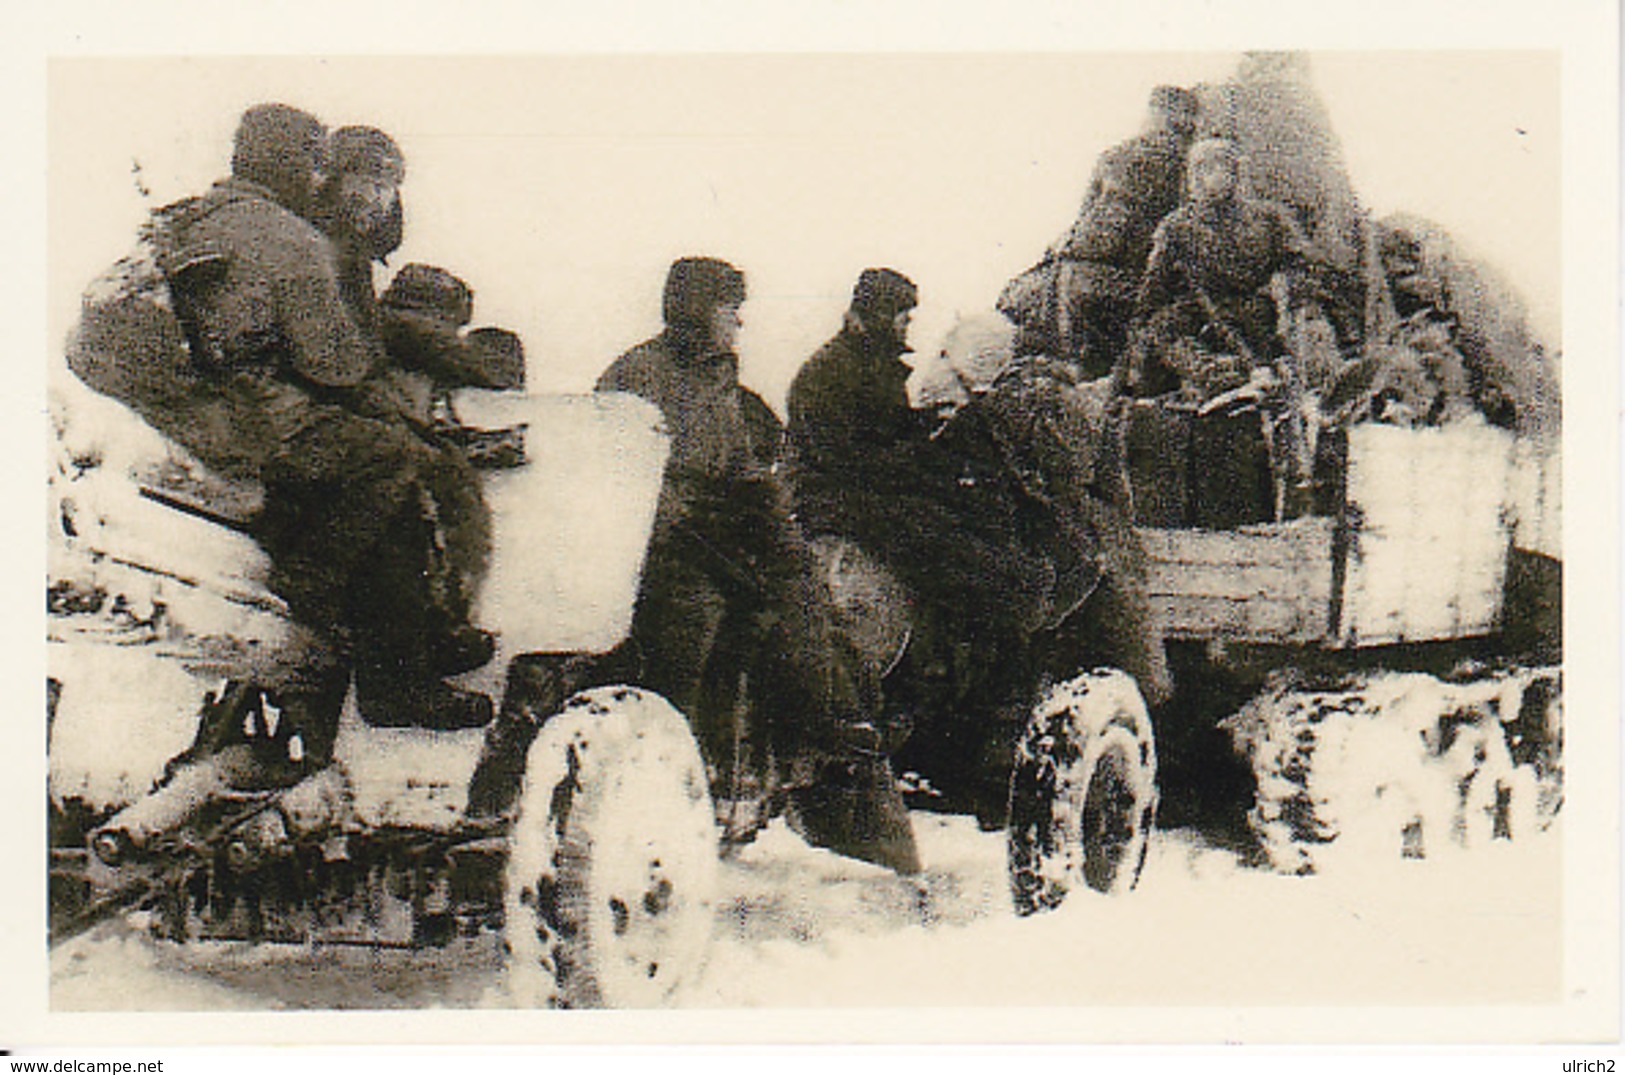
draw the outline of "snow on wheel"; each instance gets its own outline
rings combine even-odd
[[[1223,724],[1252,765],[1258,787],[1252,821],[1263,848],[1277,868],[1289,872],[1364,871],[1374,855],[1425,858],[1533,835],[1549,825],[1561,801],[1560,673],[1553,669],[1514,669],[1471,680],[1447,680],[1425,673],[1381,671],[1352,676],[1333,690],[1298,690],[1285,682],[1265,691]]]
[[[1560,668],[1549,667],[1521,670],[1523,689],[1515,707],[1503,710],[1508,749],[1516,766],[1515,774],[1525,780],[1531,800],[1530,808],[1514,815],[1513,838],[1549,828],[1563,804],[1563,719],[1562,674]]]
[[[650,1007],[665,1004],[702,966],[709,946],[718,844],[704,766],[684,718],[659,695],[625,686],[580,692],[542,727],[527,756],[524,782],[511,832],[504,901],[510,989],[520,1003],[564,1007]]]
[[[1094,671],[1051,688],[1037,704],[1017,749],[1010,785],[1010,822],[1007,834],[1008,870],[1016,910],[1022,916],[1058,906],[1076,883],[1110,895],[1127,892],[1136,885],[1146,856],[1156,808],[1156,760],[1150,720],[1134,680],[1120,671]]]

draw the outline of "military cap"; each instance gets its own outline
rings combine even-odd
[[[861,273],[854,288],[851,303],[852,311],[867,319],[872,318],[889,321],[902,311],[911,309],[918,305],[918,291],[916,285],[907,277],[890,268],[868,268]]]
[[[707,321],[717,306],[742,303],[746,296],[745,275],[726,261],[708,257],[689,257],[676,260],[669,269],[663,293],[663,318],[668,325]]]
[[[280,103],[255,105],[243,113],[234,136],[231,170],[234,177],[265,186],[285,201],[296,201],[308,196],[315,172],[323,164],[326,129],[316,117],[305,111]]]
[[[1159,85],[1152,90],[1149,100],[1149,106],[1153,111],[1170,116],[1187,113],[1193,120],[1199,109],[1198,99],[1192,91],[1183,87],[1168,85]]]
[[[397,145],[389,135],[377,128],[365,126],[346,126],[334,131],[329,139],[327,170],[331,175],[358,174],[369,174],[391,179],[397,184],[405,179],[404,159]]]
[[[414,311],[441,319],[458,326],[467,325],[472,316],[473,293],[465,282],[445,269],[420,263],[410,263],[398,271],[380,298],[382,304],[391,308]]]

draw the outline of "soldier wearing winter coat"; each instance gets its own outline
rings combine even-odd
[[[1116,448],[1108,382],[1081,382],[1070,364],[1035,355],[1015,356],[1014,330],[999,318],[960,321],[945,343],[945,355],[967,392],[968,402],[951,417],[933,444],[957,472],[964,515],[1001,515],[1007,562],[1025,564],[1026,578],[1002,583],[996,578],[972,580],[971,585],[997,585],[1008,600],[1022,602],[1019,622],[1024,635],[1067,626],[1072,636],[1080,636],[1089,659],[1119,666],[1132,675],[1151,704],[1160,704],[1172,691],[1160,633],[1149,612],[1146,558],[1127,515],[1126,481]],[[1084,615],[1072,617],[1088,601]]]
[[[907,325],[917,301],[917,288],[908,278],[890,269],[867,269],[860,275],[840,332],[801,367],[788,393],[788,436],[797,515],[810,533],[839,533],[878,550],[891,513],[890,499],[914,488],[913,470],[933,424],[929,416],[911,408],[906,386],[911,370],[901,357],[908,352]]]
[[[405,621],[378,607],[383,595],[420,594],[425,584],[432,533],[425,515],[424,475],[435,463],[433,450],[399,424],[360,414],[355,393],[374,373],[379,353],[346,308],[332,244],[309,222],[326,132],[314,116],[272,104],[245,112],[235,140],[231,179],[169,213],[163,259],[178,318],[186,331],[191,359],[215,393],[229,404],[230,436],[240,469],[264,484],[265,504],[252,529],[271,559],[271,587],[286,600],[294,619],[319,640],[278,700],[299,733],[302,765],[322,764],[329,755],[354,648],[406,651],[446,675],[467,659],[446,646],[448,625],[426,623],[422,614]],[[453,706],[430,715],[441,725],[471,725],[489,718],[489,702]]]
[[[957,460],[932,441],[936,423],[932,415],[911,408],[905,386],[910,370],[900,357],[907,352],[906,329],[917,293],[911,281],[890,269],[868,269],[860,276],[840,332],[802,367],[789,389],[791,471],[798,519],[810,535],[833,534],[851,541],[878,559],[918,598],[947,635],[969,639],[1032,629],[1021,623],[1042,565],[1032,563],[1010,539],[1010,514],[997,497],[966,495],[975,478],[960,472]]]
[[[404,215],[398,189],[405,176],[403,156],[388,134],[371,127],[344,127],[329,137],[326,173],[312,216],[334,245],[341,293],[373,356],[369,375],[351,394],[355,411],[413,435],[428,450],[418,466],[430,519],[421,546],[396,551],[421,567],[423,583],[370,594],[362,622],[357,623],[356,679],[359,708],[364,719],[378,724],[465,722],[479,720],[484,700],[440,682],[442,675],[482,664],[493,654],[493,638],[468,623],[473,599],[489,564],[492,523],[478,477],[458,446],[437,435],[431,411],[437,381],[468,384],[468,371],[446,357],[470,350],[457,334],[472,302],[466,286],[447,273],[450,303],[462,317],[434,317],[379,301],[373,285],[373,262],[382,260],[401,245]],[[326,555],[324,536],[294,517],[281,540],[314,557]],[[425,266],[407,267],[404,291],[429,270]]]
[[[1191,151],[1188,200],[1157,226],[1137,299],[1137,318],[1143,328],[1135,343],[1130,384],[1139,394],[1150,395],[1180,387],[1201,401],[1245,383],[1253,371],[1265,367],[1282,354],[1277,310],[1270,284],[1277,274],[1294,274],[1308,267],[1310,251],[1302,233],[1283,206],[1249,197],[1241,190],[1238,152],[1232,142],[1210,138]]]
[[[732,266],[713,258],[684,258],[672,264],[662,297],[665,331],[616,359],[598,379],[596,390],[630,392],[659,406],[672,440],[657,515],[656,536],[663,539],[674,523],[713,515],[720,504],[742,495],[757,496],[765,503],[777,495],[768,474],[779,455],[782,426],[760,395],[739,384],[735,341],[740,327],[739,308],[745,297],[745,276]]]
[[[1232,414],[1226,406],[1280,392],[1289,401],[1302,391],[1302,377],[1281,336],[1280,323],[1309,288],[1313,252],[1285,207],[1250,197],[1241,189],[1238,152],[1233,142],[1213,138],[1198,144],[1190,154],[1187,201],[1157,227],[1137,303],[1136,323],[1121,377],[1132,393],[1147,397],[1176,392],[1189,442],[1189,485],[1184,524],[1225,529],[1303,510],[1311,493],[1307,438],[1297,406],[1288,402],[1267,427],[1246,407]]]

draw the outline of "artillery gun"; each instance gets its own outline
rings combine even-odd
[[[65,939],[107,917],[138,910],[157,937],[420,948],[498,932],[510,956],[508,982],[520,1001],[575,1006],[650,1006],[668,1002],[702,965],[712,928],[716,862],[787,808],[786,765],[750,754],[726,736],[696,735],[691,720],[746,724],[745,713],[684,714],[635,683],[592,687],[595,661],[626,637],[667,450],[657,410],[639,399],[616,395],[533,397],[468,392],[459,409],[487,430],[524,430],[525,462],[486,474],[497,548],[475,618],[497,629],[497,658],[460,682],[502,701],[500,717],[482,732],[368,727],[347,699],[331,766],[271,788],[255,781],[287,761],[291,744],[271,692],[256,688],[298,633],[264,583],[267,560],[240,530],[255,491],[226,485],[117,405],[64,383],[79,398],[59,411],[49,621],[52,938]],[[1071,887],[1132,888],[1145,855],[1155,803],[1155,754],[1143,701],[1127,675],[1069,667],[1049,680],[1018,758],[1011,851],[1018,909],[1055,906]],[[868,608],[850,584],[842,587],[851,628],[876,640],[894,629],[899,606],[883,600]],[[171,761],[204,738],[224,745],[184,765]],[[850,583],[875,577],[827,563]]]

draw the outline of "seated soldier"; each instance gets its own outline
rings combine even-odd
[[[473,595],[490,559],[490,521],[478,479],[458,448],[435,437],[427,405],[432,389],[419,404],[410,371],[427,370],[428,379],[451,377],[439,353],[462,348],[452,328],[443,347],[429,347],[433,334],[389,331],[399,319],[380,306],[373,289],[372,266],[400,246],[403,216],[399,192],[405,166],[393,139],[372,127],[344,127],[329,136],[327,168],[311,216],[332,241],[340,291],[371,355],[368,374],[350,393],[355,412],[393,427],[393,436],[410,436],[419,446],[417,505],[424,518],[410,533],[402,533],[403,573],[391,583],[357,593],[345,615],[353,646],[358,705],[363,718],[375,725],[425,724],[448,728],[483,723],[490,715],[490,701],[442,682],[440,677],[474,668],[491,659],[493,638],[469,623]],[[289,507],[268,514],[265,530],[284,558],[319,563],[330,555],[328,531],[310,525],[312,506]],[[349,451],[341,439],[324,446]]]
[[[865,269],[859,276],[839,332],[799,369],[788,391],[788,442],[797,516],[809,533],[840,533],[884,556],[884,535],[896,510],[895,496],[906,496],[913,482],[911,462],[929,437],[933,424],[929,416],[911,407],[906,387],[912,369],[901,357],[909,352],[908,325],[919,296],[913,281],[891,269]]]
[[[801,367],[788,390],[788,464],[798,521],[810,536],[834,535],[851,541],[878,559],[919,597],[947,609],[959,607],[952,594],[971,581],[998,572],[998,557],[979,555],[985,544],[963,534],[965,526],[950,504],[955,476],[931,470],[930,438],[936,423],[931,414],[912,408],[906,387],[912,369],[901,358],[910,351],[906,334],[918,292],[910,279],[890,269],[865,269],[857,281],[840,331]],[[988,609],[965,610],[967,620],[974,620]]]
[[[433,464],[433,451],[401,426],[360,413],[355,392],[373,372],[377,356],[345,307],[332,245],[309,223],[326,132],[314,116],[274,104],[245,112],[235,138],[230,179],[162,213],[154,243],[201,399],[178,419],[184,443],[206,465],[264,485],[264,507],[249,528],[271,558],[271,588],[287,602],[301,642],[280,667],[232,697],[268,691],[283,715],[276,738],[281,759],[267,756],[260,780],[288,781],[329,761],[355,649],[379,623],[371,613],[380,595],[395,595],[407,609],[422,609],[431,570],[431,533],[424,511],[424,476]],[[466,662],[443,628],[418,616],[407,626],[392,620],[387,629],[409,638],[432,676],[450,673]],[[189,759],[212,750],[241,718],[230,706],[211,706]],[[450,706],[429,706],[428,719],[445,726],[480,723],[490,712],[454,699]]]
[[[1075,223],[1047,252],[1038,267],[1013,282],[1001,297],[999,309],[1023,328],[1019,348],[1077,363],[1090,379],[1109,373],[1123,349],[1134,308],[1136,289],[1143,273],[1155,226],[1178,205],[1185,171],[1185,157],[1196,125],[1198,106],[1194,93],[1179,87],[1161,85],[1152,92],[1143,129],[1136,136],[1101,154]]]
[[[1137,299],[1136,317],[1141,326],[1128,382],[1138,395],[1153,395],[1176,388],[1201,402],[1245,383],[1255,370],[1264,370],[1283,352],[1277,335],[1278,313],[1269,288],[1277,273],[1292,273],[1308,266],[1308,244],[1284,207],[1250,198],[1241,188],[1238,154],[1233,143],[1212,138],[1197,145],[1189,156],[1187,200],[1157,227]]]
[[[379,299],[377,322],[386,360],[367,387],[374,393],[373,404],[400,419],[437,451],[437,465],[427,474],[448,574],[444,601],[465,619],[488,571],[491,552],[491,521],[477,469],[523,463],[523,443],[510,432],[483,434],[461,426],[450,399],[457,388],[516,389],[524,386],[524,353],[517,337],[500,329],[463,330],[472,317],[473,293],[466,283],[445,269],[414,263],[401,268]]]
[[[1241,188],[1238,153],[1232,142],[1212,138],[1192,148],[1187,171],[1188,200],[1157,227],[1137,302],[1136,324],[1121,374],[1130,392],[1144,397],[1173,392],[1192,408],[1213,411],[1236,394],[1258,393],[1279,381],[1296,384],[1295,370],[1284,363],[1279,376],[1275,368],[1287,356],[1278,332],[1280,318],[1275,295],[1289,292],[1291,280],[1309,266],[1309,246],[1285,208],[1249,197]],[[1233,419],[1222,413],[1199,413],[1191,428],[1190,524],[1218,528],[1270,520],[1278,511],[1264,428],[1253,415]]]
[[[860,276],[841,332],[804,365],[791,385],[789,438],[798,518],[809,534],[845,537],[876,558],[909,589],[929,625],[925,632],[938,644],[994,640],[1028,635],[1042,624],[1041,598],[1053,566],[1012,536],[1021,525],[1018,509],[1005,493],[1007,476],[1001,463],[978,470],[977,460],[943,448],[929,414],[912,408],[905,389],[908,314],[915,302],[914,284],[892,270],[870,269]]]
[[[1159,635],[1149,612],[1144,554],[1124,513],[1107,431],[1110,380],[1082,381],[1071,364],[1038,356],[1014,357],[1016,329],[997,315],[960,321],[944,343],[944,361],[959,383],[963,401],[913,460],[907,511],[914,518],[887,541],[892,571],[911,592],[913,629],[897,675],[889,679],[887,699],[930,721],[898,749],[897,764],[930,774],[957,806],[970,809],[985,825],[1002,819],[1009,778],[1009,748],[1031,714],[1033,685],[1045,674],[1072,673],[1092,662],[1118,665],[1134,677],[1152,706],[1165,701],[1172,689]],[[941,521],[927,529],[917,521],[921,516]]]

